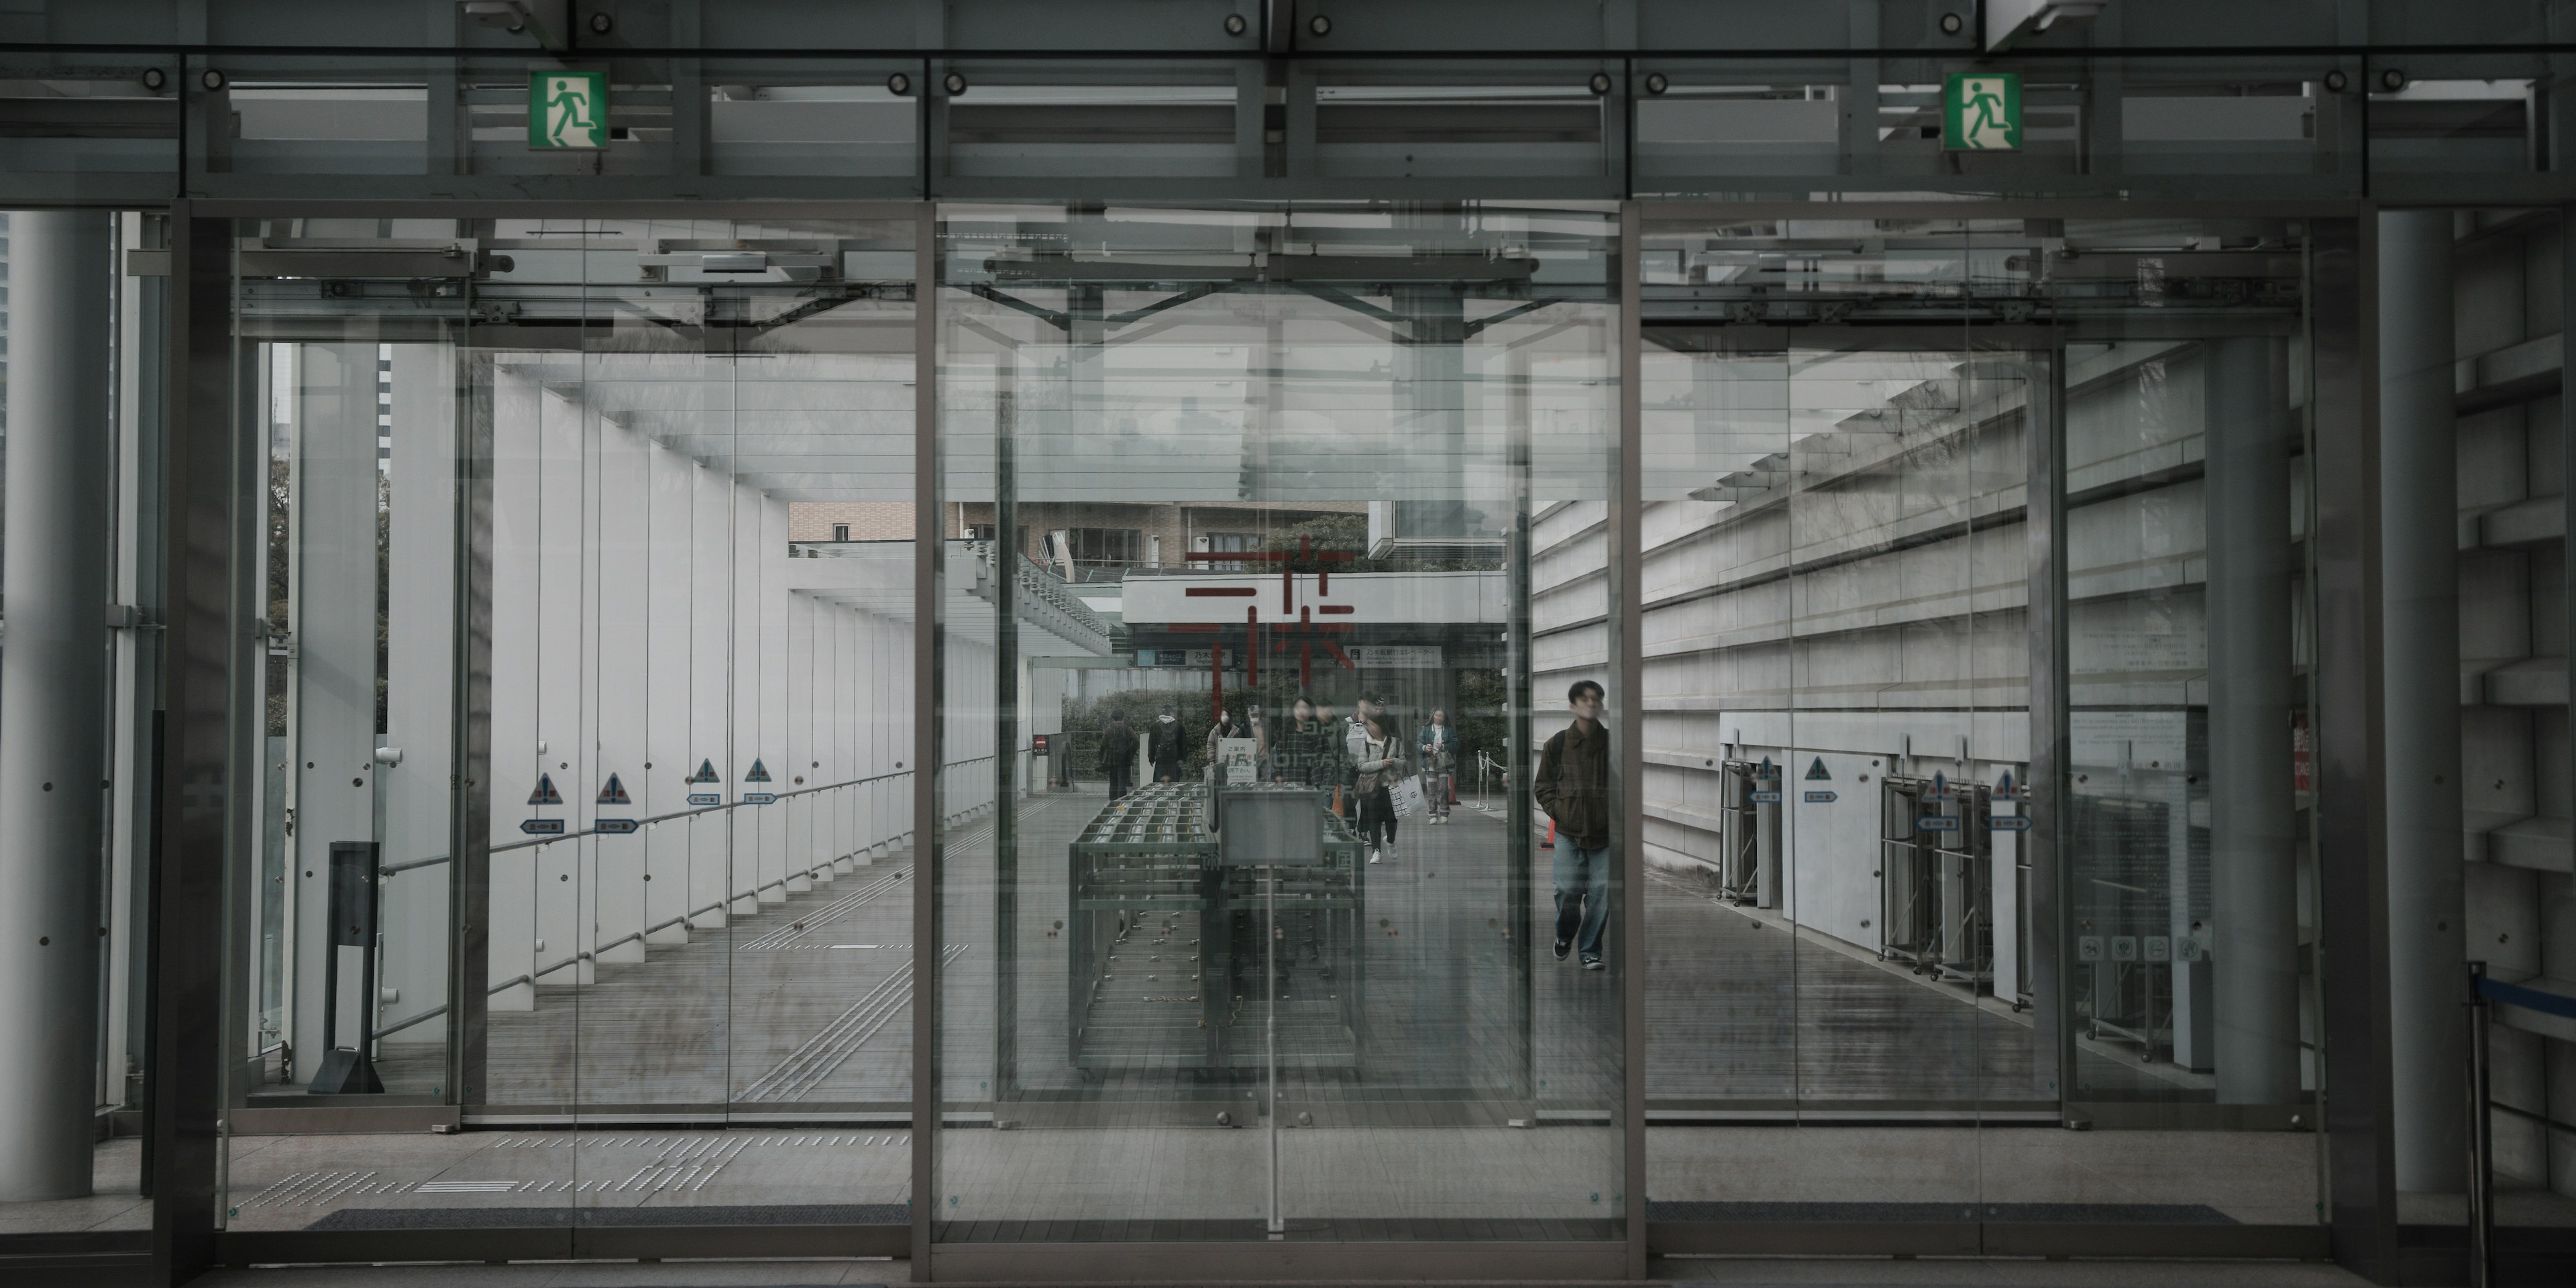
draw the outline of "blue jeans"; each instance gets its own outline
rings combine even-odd
[[[1599,959],[1609,899],[1611,858],[1608,846],[1585,850],[1560,839],[1552,860],[1556,912],[1555,939],[1560,943],[1575,939],[1580,956],[1587,961]]]

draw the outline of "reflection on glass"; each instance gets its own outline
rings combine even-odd
[[[1610,221],[1596,212],[1110,211],[946,210],[940,320],[951,761],[1003,752],[968,785],[951,774],[944,916],[961,955],[946,980],[947,1099],[1004,1131],[947,1131],[938,1161],[939,1238],[960,1243],[1211,1237],[1346,1240],[1458,1237],[1462,1220],[1542,1221],[1550,1239],[1616,1238],[1623,1222],[1618,980],[1547,954],[1547,851],[1520,785],[1573,677],[1608,682],[1601,582],[1573,571],[1599,555],[1616,411]]]

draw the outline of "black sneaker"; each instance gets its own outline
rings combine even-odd
[[[1553,955],[1556,960],[1561,961],[1567,957],[1572,947],[1571,941],[1556,941],[1553,947]]]
[[[1582,964],[1584,970],[1596,971],[1605,969],[1603,959],[1595,957],[1586,957]]]

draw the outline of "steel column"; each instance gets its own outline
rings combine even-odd
[[[2377,240],[2376,213],[2365,206],[2356,220],[2328,219],[2311,224],[2313,386],[2310,451],[2314,481],[2313,572],[2316,610],[2317,830],[2324,1083],[2333,1090],[2326,1106],[2329,1211],[2335,1259],[2359,1273],[2384,1280],[2397,1271],[2392,1125],[2389,1120],[2388,904],[2381,570]]]
[[[99,978],[105,931],[101,921],[108,687],[106,618],[114,543],[111,529],[113,222],[102,211],[19,211],[10,216],[11,257],[6,508],[6,648],[0,650],[0,1035],[0,1201],[74,1198],[91,1193],[99,1027]]]
[[[2215,963],[2176,960],[2176,972],[2214,970],[2210,994],[2219,1103],[2291,1105],[2300,1092],[2296,859],[2290,717],[2294,705],[2290,615],[2293,563],[2290,517],[2290,458],[2272,340],[2257,337],[2212,342],[2202,353],[2206,480],[2204,484],[2211,850],[2210,871]]]
[[[2386,737],[2398,754],[2387,765],[2390,1015],[2397,1181],[2400,1190],[2458,1193],[2464,1184],[2459,974],[2466,950],[2461,792],[2452,214],[2440,210],[2383,212],[2381,221],[2381,512],[2384,549]]]
[[[937,765],[941,758],[943,549],[937,408],[938,357],[935,306],[938,276],[936,208],[925,201],[915,211],[915,365],[913,719],[912,739],[914,868],[911,1101],[912,1278],[924,1282],[935,1276],[936,1161],[941,1114],[940,903],[945,894]]]
[[[180,1283],[203,1272],[213,1255],[227,1024],[244,1018],[224,1001],[239,992],[226,981],[224,931],[231,924],[226,873],[228,807],[247,807],[234,771],[244,765],[230,720],[241,672],[252,668],[258,644],[234,629],[235,511],[248,492],[236,465],[230,297],[231,223],[197,218],[181,202],[173,211],[169,477],[163,752],[153,884],[152,1048],[147,1060],[153,1187],[153,1278],[161,1283]]]
[[[1620,233],[1615,249],[1619,266],[1619,422],[1614,460],[1616,475],[1609,525],[1611,575],[1607,589],[1617,752],[1612,764],[1613,844],[1619,865],[1619,979],[1622,1008],[1622,1099],[1615,1118],[1624,1127],[1622,1200],[1629,1278],[1645,1279],[1649,1271],[1645,1142],[1646,1002],[1643,729],[1641,469],[1642,217],[1638,204],[1622,204]]]
[[[2033,820],[2020,841],[2029,851],[2028,938],[2015,949],[2028,964],[2033,1017],[2031,1090],[2056,1098],[2061,1106],[2069,1099],[2066,1074],[2073,1068],[2073,1018],[2068,1009],[2066,949],[2071,941],[2065,871],[2069,736],[2069,664],[2065,611],[2066,561],[2064,352],[2055,349],[2033,356],[2025,439],[2029,741],[2025,813]]]

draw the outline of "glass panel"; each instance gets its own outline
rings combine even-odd
[[[523,1224],[532,1208],[608,1224],[900,1222],[908,1175],[909,930],[908,709],[912,291],[909,223],[269,221],[243,226],[243,361],[277,415],[270,576],[280,584],[271,827],[292,893],[256,923],[287,1037],[234,1117],[230,1219],[245,1228]],[[339,842],[355,838],[352,890],[318,894]],[[814,544],[839,518],[869,538]],[[362,927],[341,950],[343,911]]]
[[[1608,681],[1603,583],[1552,571],[1531,543],[1599,553],[1617,423],[1611,220],[1596,211],[1077,211],[957,208],[944,211],[941,406],[950,563],[950,766],[1008,748],[1007,769],[948,773],[945,914],[959,958],[946,983],[948,1101],[1009,1130],[941,1135],[938,1237],[956,1242],[1217,1238],[1341,1240],[1473,1237],[1457,1220],[1534,1221],[1547,1239],[1609,1239],[1623,1231],[1619,981],[1579,914],[1617,897],[1606,847],[1572,887],[1579,954],[1548,960],[1544,859],[1568,866],[1577,836],[1544,850],[1508,785],[1530,780],[1530,679]],[[1588,831],[1604,824],[1593,759],[1568,770]]]
[[[2308,798],[2292,791],[2294,733],[2308,708],[2291,628],[2305,617],[2299,551],[2302,267],[2295,231],[2277,226],[1804,221],[1654,228],[1646,245],[1648,801],[1656,976],[1648,984],[1657,1213],[1667,1219],[2140,1220],[2302,1222],[2317,1218],[2310,918],[2298,912]],[[2047,762],[2057,639],[2069,650],[2072,764],[2060,782]],[[2212,489],[2241,488],[2250,527],[2203,540]],[[2225,430],[2257,436],[2241,460],[2201,446]],[[1906,1159],[1902,1187],[1883,1183],[1889,1157]],[[2093,1136],[2012,1127],[2098,1127]],[[2246,745],[2213,742],[2212,719]],[[1792,1134],[1729,1129],[1787,1122]]]

